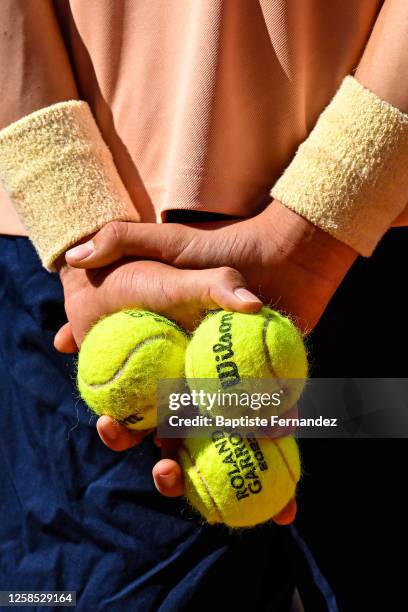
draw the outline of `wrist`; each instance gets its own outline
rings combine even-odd
[[[279,244],[283,256],[299,266],[304,267],[324,280],[332,283],[337,286],[341,281],[358,256],[357,252],[349,246],[340,241],[295,212],[285,206],[277,200],[273,200],[262,214],[266,218],[261,220],[270,230],[275,243]]]

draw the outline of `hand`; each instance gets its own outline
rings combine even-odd
[[[85,334],[100,317],[128,306],[139,307],[159,312],[175,320],[187,329],[191,329],[204,310],[216,307],[222,307],[243,312],[255,312],[261,307],[262,303],[245,289],[245,281],[239,272],[228,268],[194,271],[176,269],[161,263],[146,261],[129,261],[99,270],[77,270],[58,261],[65,297],[65,308],[69,322],[55,336],[55,347],[62,352],[75,352],[80,345]],[[180,466],[171,458],[176,454],[174,441],[155,441],[162,446],[164,458],[153,467],[153,477],[159,491],[168,496],[182,495],[183,482]],[[98,419],[97,430],[102,440],[111,450],[121,451],[140,443],[148,432],[136,432],[128,429],[106,416]]]
[[[353,250],[339,242],[307,221],[275,201],[262,213],[255,218],[231,223],[211,223],[196,225],[166,224],[162,225],[117,223],[109,224],[96,234],[92,242],[81,246],[80,252],[67,252],[67,262],[79,268],[92,268],[109,264],[125,256],[136,255],[169,262],[181,268],[204,268],[208,266],[233,265],[245,275],[248,281],[248,286],[266,301],[270,301],[280,309],[291,314],[305,331],[312,329],[319,318],[333,293],[357,255]],[[122,449],[129,445],[129,432],[122,431],[118,436]],[[172,477],[178,479],[177,464],[167,464],[172,470]],[[104,423],[105,431],[116,426],[109,418]]]
[[[398,216],[394,221],[392,225],[392,227],[404,227],[408,226],[408,205]]]
[[[219,307],[242,312],[254,312],[260,309],[262,302],[245,288],[246,282],[240,273],[230,268],[225,267],[208,270],[180,270],[161,263],[149,261],[126,261],[101,269],[85,271],[62,265],[60,275],[64,290],[65,306],[68,322],[57,334],[55,340],[55,347],[62,352],[75,352],[80,345],[85,334],[101,316],[115,312],[126,307],[135,307],[160,313],[174,320],[187,330],[191,330],[206,310]]]
[[[116,222],[107,224],[94,236],[93,240],[67,252],[66,258],[70,265],[79,268],[97,268],[129,256],[145,257],[165,262],[180,268],[198,269],[222,266],[229,266],[241,272],[247,280],[249,289],[258,295],[266,302],[291,315],[304,331],[310,331],[315,326],[330,299],[357,255],[353,250],[274,200],[262,213],[253,218],[227,223],[203,223],[195,225],[171,224],[143,224]]]

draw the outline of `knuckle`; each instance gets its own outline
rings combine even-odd
[[[238,271],[233,268],[227,266],[223,266],[218,269],[218,279],[225,282],[229,283],[242,282],[242,276]]]
[[[127,225],[122,222],[118,221],[111,221],[104,226],[101,231],[100,235],[104,241],[113,242],[115,243],[123,241],[125,232],[125,226]]]

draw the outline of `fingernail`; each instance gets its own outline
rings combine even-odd
[[[92,240],[90,240],[71,249],[66,252],[66,256],[72,259],[79,260],[77,261],[84,259],[90,255],[94,250],[94,244]]]
[[[161,484],[167,489],[169,489],[175,486],[177,482],[177,475],[172,472],[171,472],[167,474],[162,474],[158,475]]]
[[[255,303],[253,302],[262,303],[261,300],[247,289],[242,287],[234,290],[234,293],[241,301]]]

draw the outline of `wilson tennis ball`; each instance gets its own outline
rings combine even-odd
[[[223,523],[233,528],[251,527],[269,520],[280,513],[295,496],[297,484],[300,478],[301,470],[300,459],[297,444],[292,436],[278,439],[257,439],[248,435],[242,435],[236,430],[219,430],[213,431],[210,438],[191,438],[184,440],[179,450],[179,459],[183,468],[187,499],[196,510],[210,523]]]
[[[191,390],[205,389],[213,391],[217,388],[224,392],[236,390],[255,389],[254,382],[261,379],[273,379],[273,389],[281,394],[277,412],[281,414],[293,406],[299,398],[304,387],[308,372],[307,354],[301,334],[289,319],[267,307],[263,307],[260,312],[253,314],[246,314],[221,310],[209,313],[195,331],[186,352],[186,378]],[[264,382],[262,387],[266,392],[269,383]]]
[[[121,311],[101,319],[87,334],[81,346],[78,359],[77,383],[80,394],[89,407],[98,415],[109,415],[129,428],[138,430],[151,428],[157,426],[156,386],[159,379],[172,378],[182,378],[184,374],[184,363],[187,340],[186,334],[174,323],[160,315],[147,311],[129,309]]]

